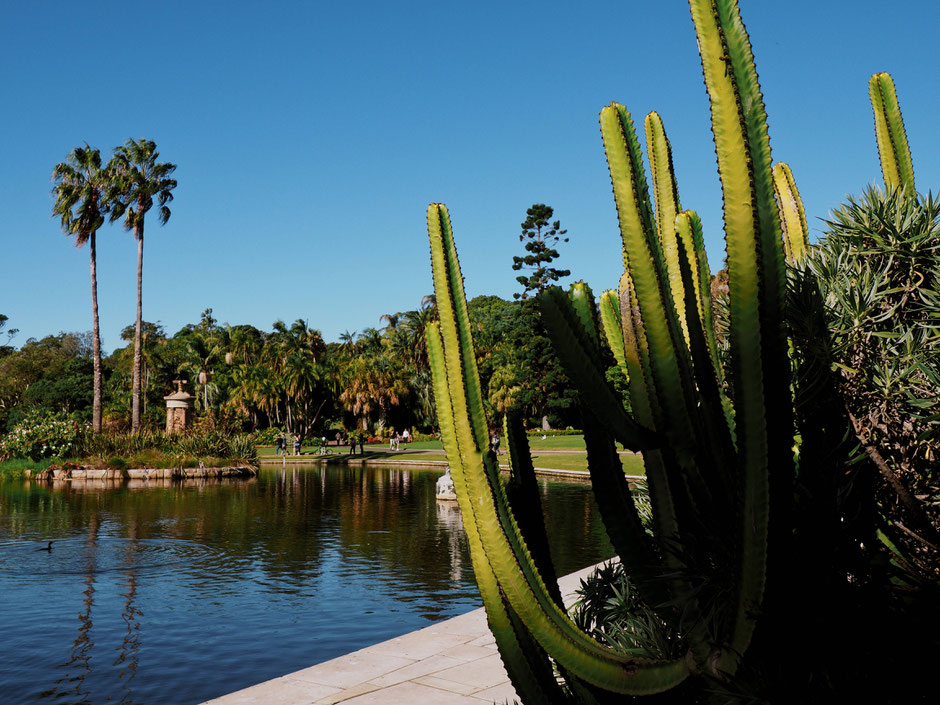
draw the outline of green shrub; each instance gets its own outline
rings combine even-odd
[[[51,465],[54,459],[51,458],[35,461],[23,458],[12,458],[0,463],[0,478],[5,479],[19,479],[25,476],[27,470],[34,471],[44,470]]]
[[[23,420],[14,427],[12,431],[0,440],[0,458],[28,458],[34,461],[55,456],[66,456],[72,450],[78,436],[78,424],[63,415],[35,409],[28,412]]]
[[[886,191],[872,187],[832,213],[823,239],[811,250],[807,264],[816,277],[824,300],[835,360],[839,373],[839,388],[862,446],[857,455],[868,455],[880,465],[879,501],[891,520],[891,540],[904,547],[933,576],[940,575],[940,554],[926,547],[940,536],[940,479],[935,471],[940,461],[940,283],[940,200],[901,190]]]
[[[76,443],[74,453],[80,457],[109,459],[117,457],[124,458],[131,467],[174,467],[198,465],[200,461],[206,463],[207,458],[219,458],[255,464],[257,460],[257,438],[250,434],[231,434],[215,429],[204,430],[196,429],[190,432],[178,434],[167,434],[161,431],[145,431],[135,434],[93,434],[89,428],[82,428]]]
[[[286,432],[279,428],[273,426],[257,431],[255,434],[255,441],[258,445],[265,446],[273,446],[278,436],[282,435],[286,436]]]
[[[121,457],[112,457],[107,460],[105,464],[107,468],[117,470],[125,470],[128,468],[128,464],[127,460]]]

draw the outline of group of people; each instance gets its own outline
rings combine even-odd
[[[390,437],[390,450],[395,451],[400,450],[400,444],[403,442],[407,444],[411,439],[411,437],[408,429],[405,429],[400,436],[397,431],[394,431]]]
[[[282,454],[286,456],[288,453],[287,439],[283,433],[277,437],[275,447],[275,454],[277,455]],[[293,455],[300,455],[301,439],[299,435],[293,435]]]

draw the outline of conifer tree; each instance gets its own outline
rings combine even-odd
[[[514,294],[515,299],[528,299],[531,292],[537,293],[561,278],[570,275],[570,271],[554,268],[549,265],[560,255],[555,248],[559,242],[567,242],[569,238],[563,237],[567,231],[562,229],[559,219],[552,222],[553,208],[544,204],[535,204],[527,210],[527,218],[521,225],[522,231],[519,237],[520,242],[525,242],[526,255],[513,257],[513,270],[530,270],[532,274],[518,276],[517,281],[525,287],[523,292]]]

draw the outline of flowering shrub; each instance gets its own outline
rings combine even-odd
[[[279,435],[287,435],[285,431],[274,426],[273,426],[257,431],[255,435],[256,441],[258,445],[267,446],[273,446],[276,440]]]
[[[21,422],[8,434],[0,439],[0,458],[21,457],[35,461],[49,457],[66,457],[76,440],[78,433],[78,424],[62,415],[40,410],[31,410]]]

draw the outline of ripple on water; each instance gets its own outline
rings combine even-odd
[[[51,550],[46,550],[47,541],[0,541],[0,572],[17,581],[39,581],[49,576],[101,574],[132,569],[154,575],[167,574],[184,565],[190,567],[196,565],[210,569],[224,561],[222,551],[196,542],[180,539],[140,539],[104,536],[96,538],[66,538],[53,540]]]

